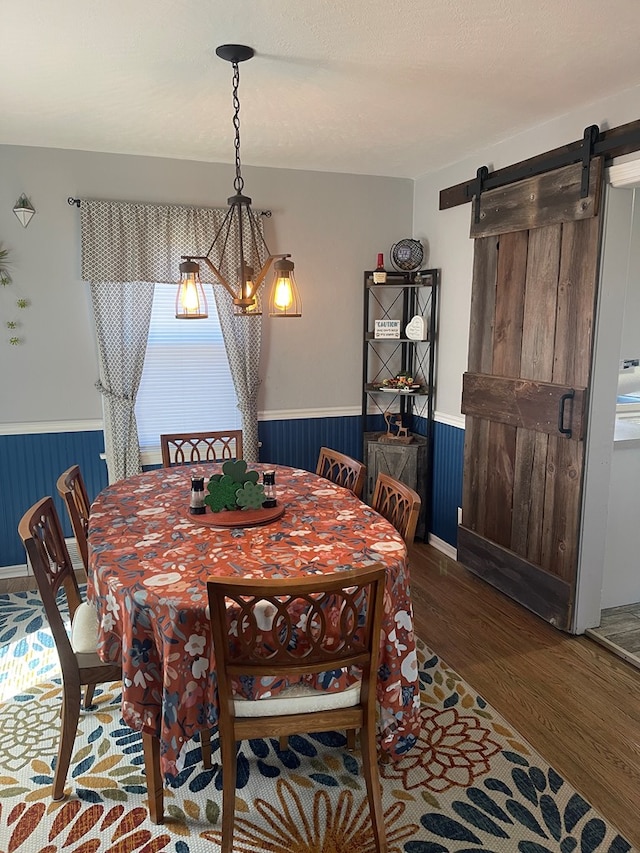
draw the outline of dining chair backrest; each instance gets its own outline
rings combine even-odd
[[[382,472],[378,474],[371,502],[371,506],[392,524],[408,544],[413,542],[421,506],[421,497],[412,488]]]
[[[386,569],[379,564],[343,572],[282,578],[211,577],[207,583],[219,699],[219,732],[223,774],[222,852],[232,851],[236,773],[236,742],[243,739],[324,731],[360,729],[363,763],[376,849],[382,853],[386,848],[376,753],[376,687]],[[257,680],[267,676],[285,679],[357,667],[362,676],[356,690],[334,691],[308,689],[307,693],[291,693],[278,703],[279,696],[249,701],[233,694],[233,681],[245,675]]]
[[[70,520],[80,555],[86,572],[88,570],[88,529],[90,509],[90,505],[84,481],[78,465],[73,465],[60,475],[57,481],[57,491],[64,501]]]
[[[19,522],[18,531],[24,545],[44,606],[59,657],[62,674],[63,692],[60,739],[51,797],[56,801],[64,797],[64,788],[79,720],[82,685],[86,685],[84,707],[90,707],[95,686],[100,683],[119,681],[121,677],[121,664],[103,663],[97,655],[97,613],[93,606],[83,601],[53,499],[47,496],[29,508]],[[64,591],[71,621],[71,635],[68,634],[60,607],[60,591]]]
[[[163,467],[167,468],[178,465],[206,462],[219,462],[231,459],[243,459],[242,430],[229,430],[184,434],[164,434],[160,436]]]
[[[82,601],[79,587],[60,524],[58,515],[51,497],[46,497],[37,503],[26,512],[19,524],[18,531],[24,545],[34,577],[36,581],[54,639],[63,671],[77,666],[70,640],[61,614],[57,596],[59,590],[63,589],[71,619]]]
[[[317,461],[316,474],[352,491],[356,497],[361,498],[366,476],[366,467],[363,463],[337,451],[326,447],[321,447]]]

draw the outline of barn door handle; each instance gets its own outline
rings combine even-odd
[[[568,400],[573,400],[575,393],[574,388],[560,397],[558,413],[558,431],[570,439],[572,436],[572,427],[565,428],[564,425],[566,404]]]

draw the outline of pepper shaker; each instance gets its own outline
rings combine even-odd
[[[206,513],[206,507],[204,501],[204,477],[192,477],[191,482],[191,497],[189,510],[191,514],[198,515]]]
[[[265,471],[263,475],[263,484],[265,497],[262,504],[263,508],[272,508],[277,506],[275,480],[275,471]]]

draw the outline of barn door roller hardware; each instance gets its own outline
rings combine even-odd
[[[518,164],[495,173],[490,177],[488,166],[482,166],[477,170],[476,179],[468,184],[466,190],[474,200],[474,221],[477,225],[480,221],[480,204],[482,192],[512,183],[525,178],[567,165],[575,160],[570,161],[566,160],[567,154],[560,154],[554,157],[550,156],[541,163],[536,171],[528,170],[524,171]],[[580,159],[582,163],[581,186],[581,198],[586,198],[589,194],[589,176],[591,160],[594,155],[594,148],[599,136],[599,128],[596,124],[585,128],[580,149]],[[495,177],[500,173],[500,178]]]
[[[572,164],[582,163],[581,197],[587,197],[589,193],[589,163],[595,157],[603,156],[609,160],[614,157],[640,151],[640,119],[618,127],[600,132],[598,125],[592,125],[585,128],[582,138],[558,148],[492,172],[486,166],[480,167],[475,178],[441,190],[439,208],[442,210],[470,202],[475,198],[474,218],[478,221],[479,209],[478,197],[484,192]]]
[[[592,125],[584,129],[582,151],[582,165],[581,188],[581,198],[586,198],[589,194],[589,177],[591,160],[593,156],[594,147],[599,137],[599,127],[596,125]]]
[[[475,185],[473,192],[474,200],[474,220],[477,225],[480,221],[481,196],[484,189],[487,178],[489,174],[489,170],[487,166],[482,166],[477,171]]]

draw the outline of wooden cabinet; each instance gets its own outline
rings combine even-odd
[[[365,434],[365,456],[367,467],[367,475],[364,500],[370,504],[378,473],[382,472],[404,483],[420,493],[423,500],[416,530],[416,538],[427,539],[427,503],[425,499],[425,487],[429,478],[429,442],[427,437],[414,434],[412,443],[407,445],[383,443],[377,440],[381,434],[375,432]]]
[[[364,272],[364,320],[362,418],[364,459],[368,469],[365,499],[370,501],[378,472],[382,471],[414,488],[423,499],[416,536],[427,539],[430,517],[437,313],[438,269],[426,269],[411,273],[387,272],[385,284],[374,283],[372,270]],[[413,441],[405,444],[400,439],[382,442],[378,440],[390,428],[395,436],[398,423],[407,428]],[[398,374],[411,375],[417,387],[407,390],[388,387]],[[407,331],[407,327],[414,318],[418,318]]]

